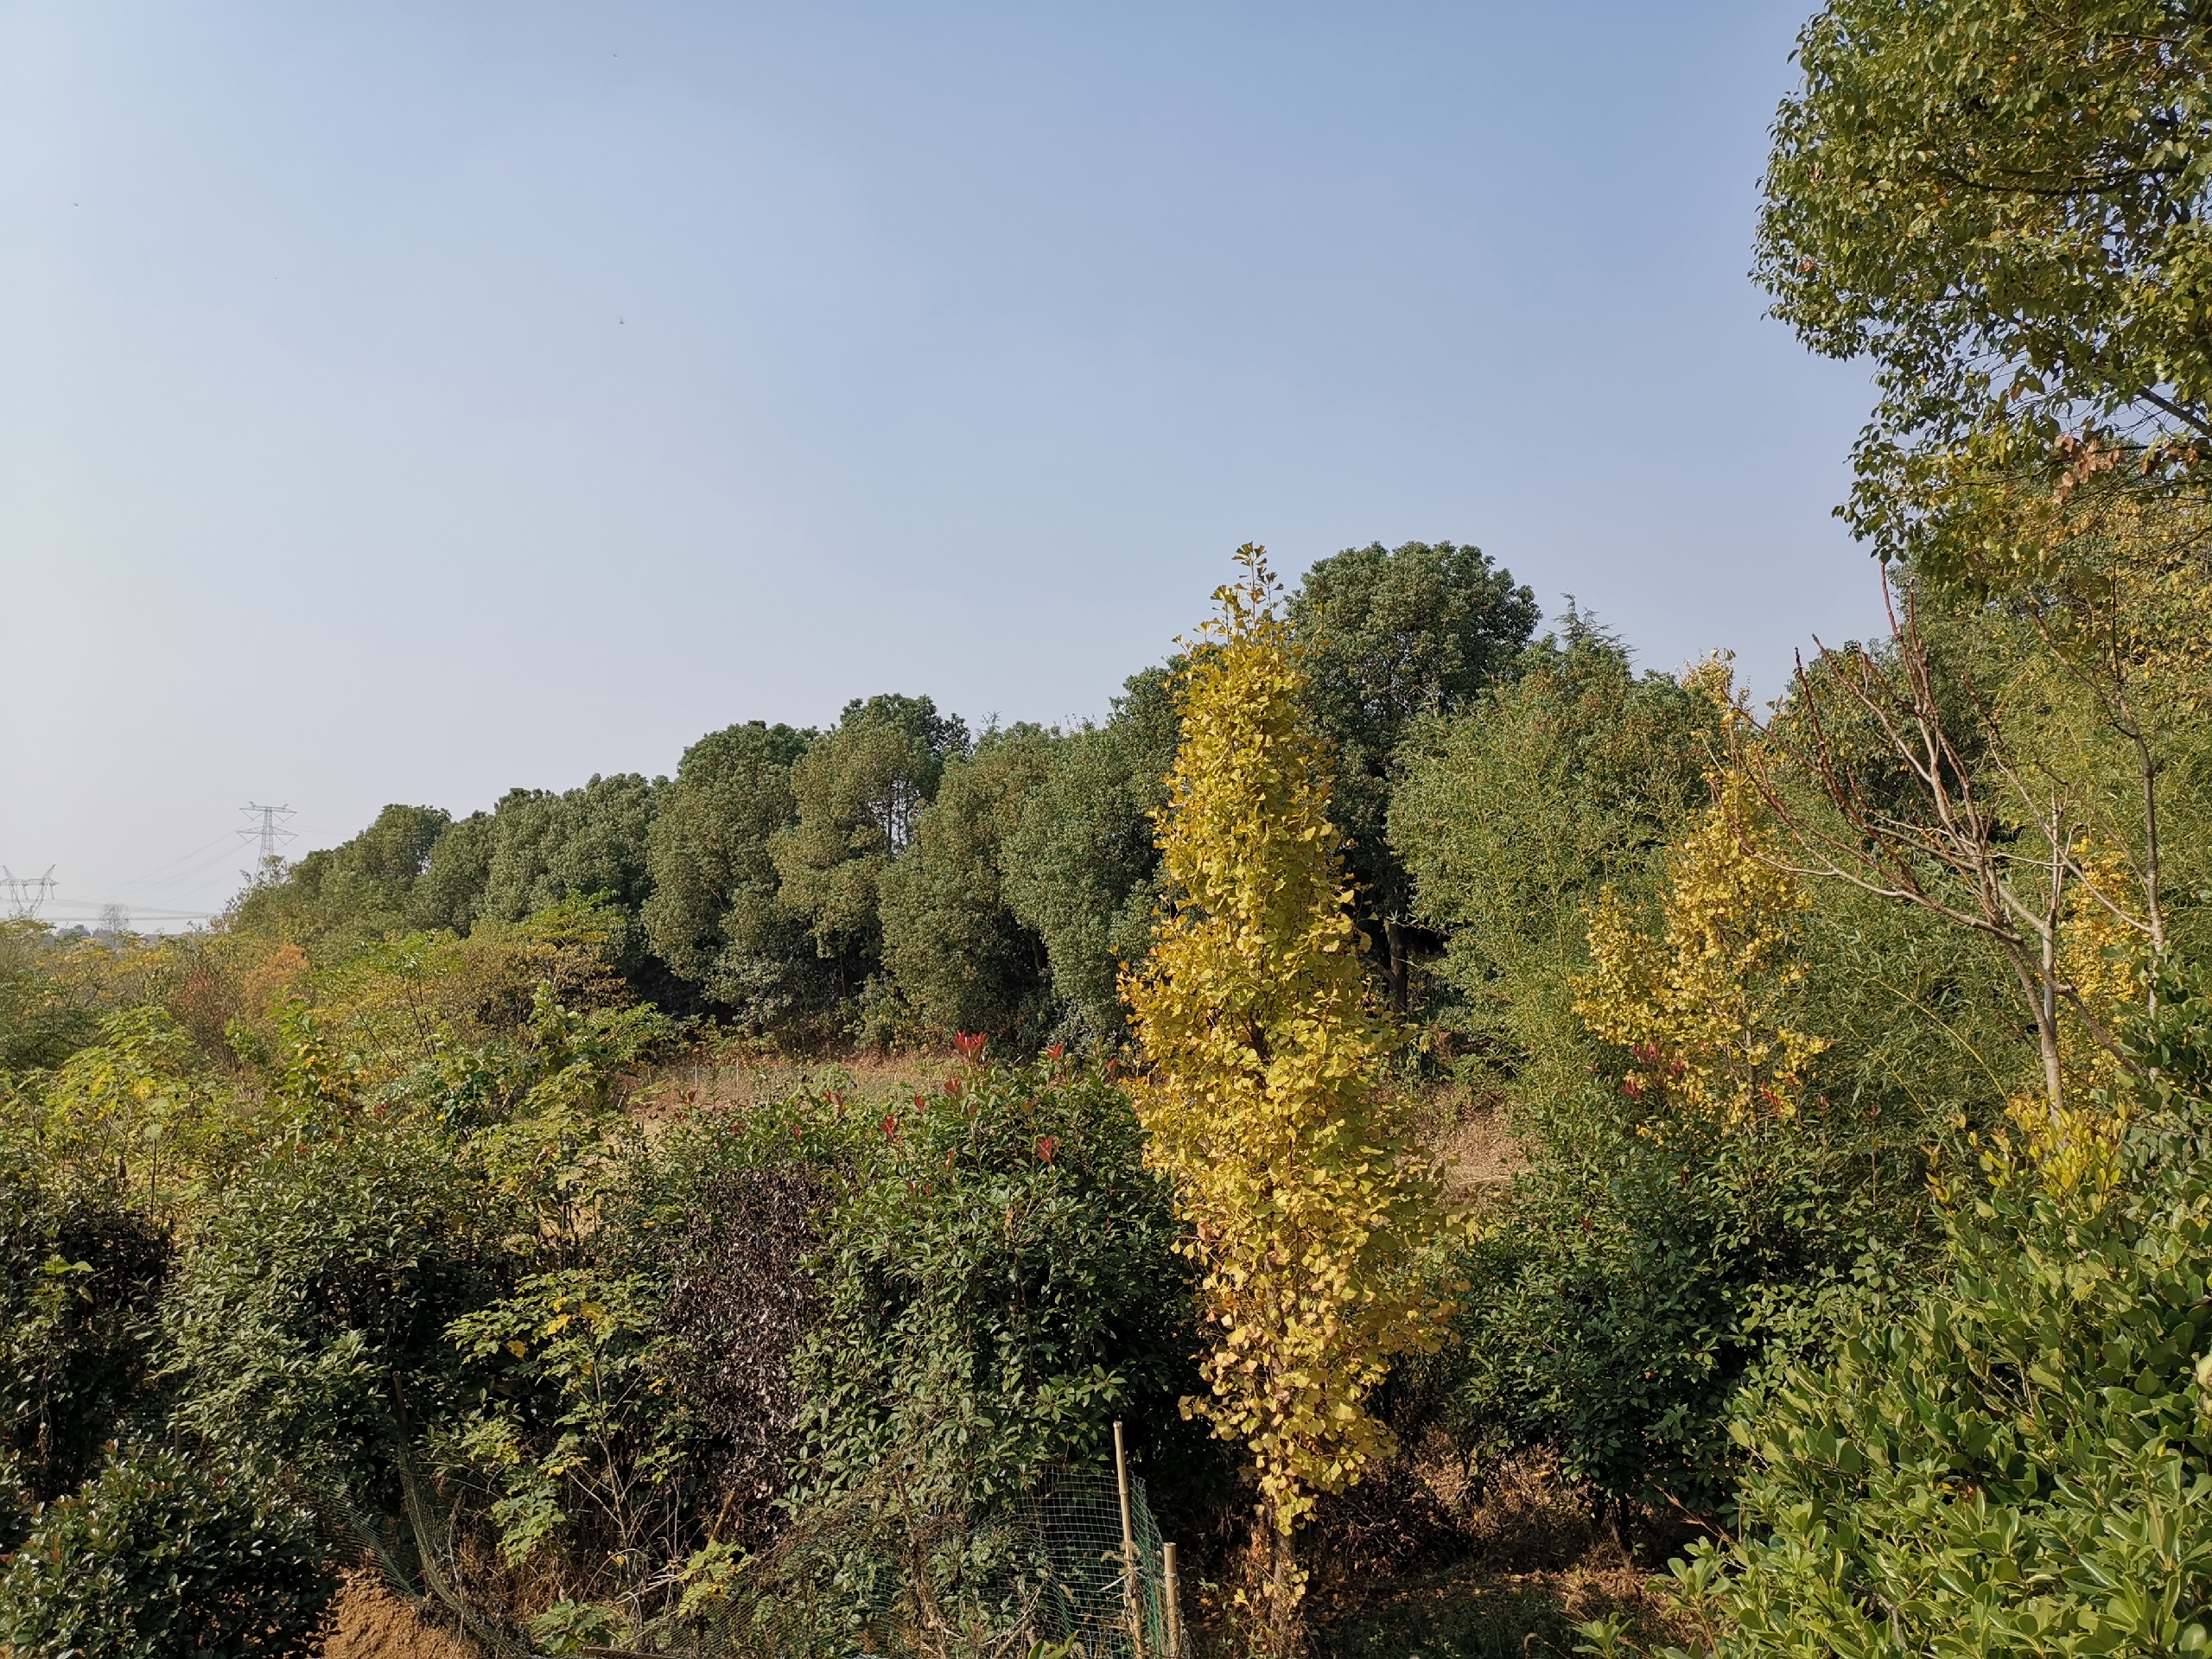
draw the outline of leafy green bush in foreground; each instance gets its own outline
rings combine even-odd
[[[1740,1541],[1726,1552],[1705,1548],[1675,1567],[1685,1611],[1700,1619],[1718,1654],[2186,1654],[2212,1647],[2212,1124],[2201,1084],[2212,1025],[2201,988],[2164,987],[2164,1033],[2145,1052],[2162,1080],[2110,1198],[2056,1192],[2018,1175],[1955,1219],[1951,1275],[1909,1318],[1867,1319],[1826,1371],[1789,1375],[1739,1434],[1757,1457],[1741,1497]],[[1618,1634],[1591,1628],[1603,1650]]]
[[[35,1510],[29,1537],[0,1573],[0,1647],[22,1659],[176,1659],[177,1656],[223,1655],[228,1659],[276,1659],[313,1652],[336,1584],[310,1512],[243,1469],[215,1471],[167,1452],[149,1450],[116,1457],[80,1493]]]

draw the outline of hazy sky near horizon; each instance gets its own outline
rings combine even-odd
[[[1571,593],[1661,669],[1724,645],[1770,695],[1799,645],[1867,632],[1879,614],[1874,565],[1829,517],[1869,396],[1863,368],[1811,359],[1745,276],[1766,135],[1808,3],[938,6],[0,3],[0,861],[20,876],[54,866],[65,919],[111,899],[140,914],[213,910],[237,885],[241,803],[289,803],[302,850],[351,835],[388,800],[474,810],[516,784],[565,788],[600,772],[669,772],[698,734],[747,717],[824,724],[854,696],[924,691],[971,721],[1090,716],[1203,615],[1238,543],[1263,541],[1287,578],[1344,545],[1448,538],[1481,544],[1557,612]]]

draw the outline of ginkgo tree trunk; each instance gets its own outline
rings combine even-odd
[[[1448,1221],[1430,1166],[1376,1073],[1400,1039],[1368,986],[1331,803],[1327,752],[1300,722],[1300,670],[1261,549],[1249,545],[1237,555],[1246,577],[1217,591],[1218,613],[1195,643],[1180,693],[1182,741],[1157,825],[1168,893],[1149,959],[1123,982],[1145,1066],[1135,1092],[1154,1163],[1172,1176],[1198,1266],[1210,1344],[1201,1362],[1211,1395],[1185,1401],[1185,1411],[1248,1450],[1256,1487],[1252,1575],[1243,1593],[1275,1654],[1297,1650],[1304,1578],[1294,1537],[1319,1494],[1338,1491],[1395,1449],[1389,1429],[1366,1408],[1395,1355],[1432,1351],[1441,1343],[1453,1287],[1437,1281],[1434,1247]]]

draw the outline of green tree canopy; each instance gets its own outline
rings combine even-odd
[[[495,815],[480,810],[451,823],[431,845],[426,867],[410,892],[409,925],[421,930],[444,929],[466,935],[476,919],[489,877],[497,831]]]
[[[494,813],[493,846],[479,916],[512,923],[569,899],[603,894],[634,917],[650,891],[647,839],[661,785],[636,773],[593,777],[584,786],[562,792],[515,790],[502,798]]]
[[[603,895],[633,920],[652,887],[647,843],[661,785],[636,774],[616,774],[566,791],[511,789],[489,814],[479,812],[455,823],[442,810],[396,804],[386,807],[367,830],[336,848],[308,854],[282,877],[251,889],[238,906],[238,931],[282,937],[310,947],[334,946],[340,955],[359,944],[410,930],[443,928],[465,934],[480,921],[515,922],[569,899]],[[635,975],[644,960],[642,930],[635,930],[618,944],[626,971]]]
[[[1419,716],[1464,709],[1497,675],[1510,671],[1541,616],[1533,595],[1475,547],[1444,543],[1351,548],[1310,568],[1288,609],[1307,675],[1304,702],[1337,753],[1332,815],[1351,840],[1347,861],[1358,887],[1361,922],[1378,951],[1397,1001],[1404,1001],[1407,949],[1402,925],[1411,919],[1412,886],[1385,833],[1395,758],[1408,724]]]
[[[405,925],[415,885],[429,865],[433,849],[450,823],[449,815],[438,809],[396,804],[385,806],[369,827],[336,848],[309,852],[279,880],[254,887],[240,902],[236,924],[242,931],[276,935],[308,944],[342,931],[350,939],[368,939]]]
[[[1708,796],[1703,773],[1719,730],[1715,707],[1659,673],[1636,674],[1622,645],[1582,617],[1571,614],[1564,640],[1550,635],[1528,649],[1512,681],[1492,689],[1472,711],[1420,722],[1406,751],[1403,779],[1389,811],[1390,838],[1418,886],[1415,915],[1449,941],[1439,971],[1465,1001],[1464,1023],[1522,1048],[1548,1052],[1560,1040],[1545,1031],[1576,1028],[1565,999],[1563,974],[1584,959],[1585,908],[1605,884],[1637,884],[1653,855]]]
[[[2204,439],[2212,436],[2212,245],[2203,220],[2212,157],[2212,18],[2179,0],[2080,0],[2058,7],[1999,0],[1834,0],[1800,35],[1803,86],[1778,111],[1759,229],[1756,276],[1776,297],[1775,313],[1823,354],[1872,358],[1881,400],[1857,448],[1858,481],[1848,517],[1885,557],[1905,553],[1940,567],[1967,550],[2022,553],[2009,486],[2031,476],[2044,501],[2085,483],[2202,492]]]
[[[1044,942],[1055,995],[1071,1033],[1110,1044],[1122,1034],[1125,1017],[1116,980],[1121,964],[1139,965],[1149,952],[1160,859],[1151,814],[1163,804],[1179,736],[1172,666],[1148,669],[1128,679],[1106,723],[1066,734],[1052,746],[1050,767],[1003,841],[1003,896],[1014,918]]]
[[[676,779],[664,795],[650,830],[647,862],[652,890],[642,910],[652,947],[678,976],[699,984],[709,996],[755,1025],[770,1024],[808,997],[817,959],[805,928],[782,906],[769,842],[797,821],[790,771],[813,740],[814,733],[754,721],[709,734],[685,751]]]
[[[1004,893],[1002,844],[1009,830],[1020,823],[1058,747],[1052,734],[1033,724],[986,734],[973,753],[948,762],[933,802],[918,816],[911,849],[882,873],[880,895],[885,963],[913,1015],[926,1026],[950,1031],[1002,1032],[1039,1012],[1047,978],[1044,943],[1010,909]]]
[[[848,703],[838,725],[792,764],[790,779],[797,818],[769,842],[785,906],[807,924],[820,957],[835,964],[841,990],[853,989],[877,966],[882,951],[878,888],[883,872],[911,845],[922,810],[934,798],[946,761],[968,751],[968,731],[957,716],[940,715],[931,698],[887,694]]]

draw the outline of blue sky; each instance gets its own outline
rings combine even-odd
[[[473,810],[515,784],[567,787],[599,771],[667,772],[702,732],[751,716],[823,724],[852,696],[925,691],[972,721],[1086,716],[1201,616],[1238,543],[1264,541],[1286,575],[1348,544],[1446,537],[1481,544],[1557,610],[1572,593],[1661,669],[1725,645],[1770,695],[1799,645],[1868,632],[1879,612],[1874,566],[1829,517],[1869,396],[1864,370],[1807,356],[1745,279],[1758,174],[1802,4],[887,6],[0,3],[0,863],[54,873],[77,907],[118,899],[143,914],[219,906],[244,858],[222,842],[248,799],[291,804],[303,847],[341,839],[391,799]]]

